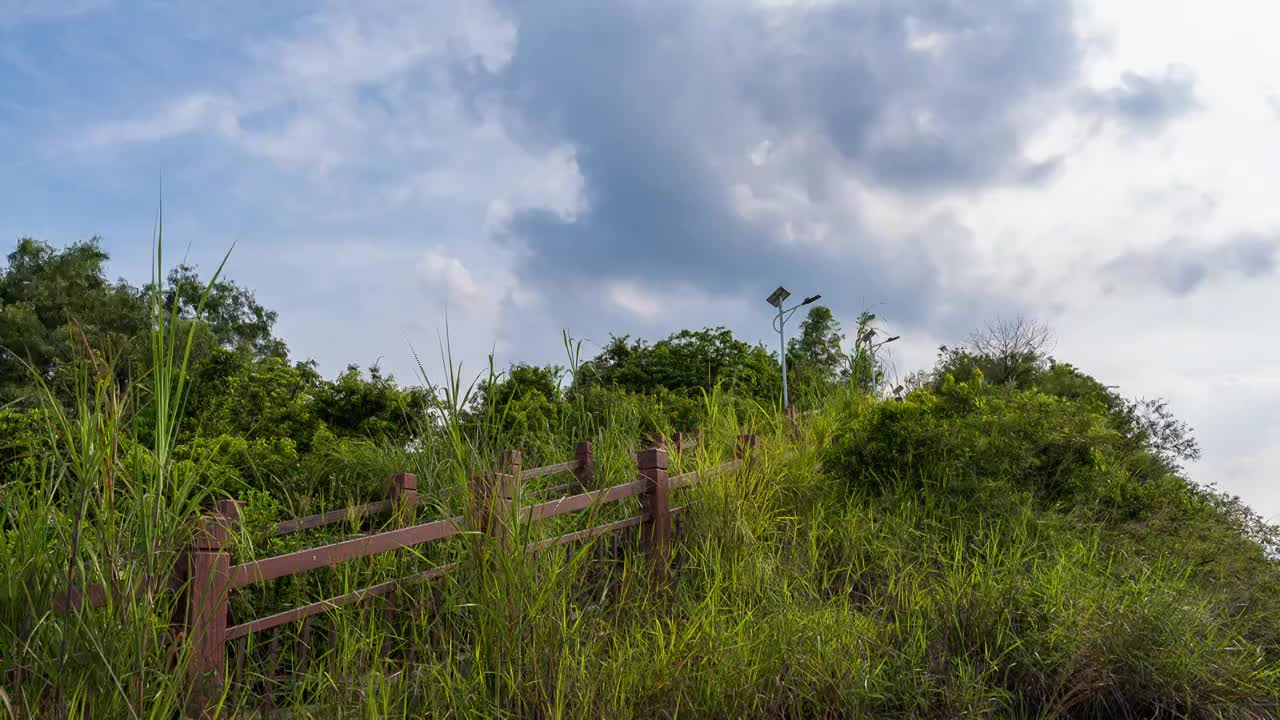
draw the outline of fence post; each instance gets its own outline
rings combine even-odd
[[[401,528],[410,526],[414,520],[414,512],[417,501],[416,475],[409,473],[397,473],[390,477],[389,498],[392,502],[392,524]],[[383,597],[383,619],[389,626],[394,623],[399,590],[398,592],[388,594]],[[385,657],[390,657],[392,648],[390,633],[383,633],[381,640],[381,654]],[[309,651],[309,643],[304,639],[303,644]],[[304,629],[309,630],[309,626],[304,624]]]
[[[594,485],[594,462],[592,444],[588,441],[582,441],[575,446],[575,458],[576,464],[573,471],[578,493],[584,492]]]
[[[737,440],[736,457],[740,460],[745,460],[749,455],[758,445],[759,437],[757,434],[740,434]]]
[[[238,524],[242,513],[243,502],[233,499],[223,499],[215,502],[215,513],[225,518],[233,524]]]
[[[199,518],[189,562],[188,634],[191,648],[191,660],[188,669],[188,680],[190,689],[189,710],[196,714],[202,714],[221,691],[225,663],[228,598],[230,587],[230,567],[228,519],[220,515],[207,515]]]
[[[788,406],[785,411],[784,415],[785,419],[785,424],[788,431],[793,439],[798,439],[800,436],[799,416],[794,406]]]
[[[667,440],[664,434],[658,430],[647,434],[646,437],[646,444],[650,447],[662,448],[664,449],[668,447]]]
[[[393,503],[393,513],[398,525],[405,526],[410,523],[412,510],[417,502],[417,494],[416,475],[409,473],[399,473],[391,476],[389,496]]]
[[[508,449],[502,454],[500,471],[510,477],[511,483],[513,489],[517,488],[519,484],[519,479],[522,467],[522,454],[520,450]]]
[[[646,488],[640,496],[641,506],[645,519],[641,527],[641,543],[654,561],[655,580],[660,584],[666,582],[671,542],[671,520],[669,512],[669,493],[667,451],[659,446],[640,451],[637,457],[640,475],[646,482]]]
[[[473,479],[471,487],[473,498],[473,524],[475,528],[492,536],[500,546],[508,545],[512,528],[507,525],[511,522],[512,500],[516,497],[521,463],[521,453],[516,450],[507,450],[503,454],[499,472],[486,472]]]

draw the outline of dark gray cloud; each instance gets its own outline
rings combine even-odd
[[[1198,109],[1200,105],[1196,93],[1196,78],[1188,68],[1171,64],[1161,76],[1149,76],[1134,72],[1125,73],[1117,87],[1088,95],[1084,102],[1086,108],[1110,119],[1115,119],[1137,131],[1159,131],[1174,120]]]
[[[1109,293],[1125,288],[1143,287],[1155,284],[1173,295],[1184,296],[1194,292],[1209,281],[1235,278],[1252,279],[1274,274],[1280,257],[1280,234],[1240,233],[1219,244],[1208,246],[1194,243],[1183,237],[1175,237],[1156,247],[1128,252],[1108,262],[1103,268],[1104,290]]]
[[[1023,156],[1021,144],[1028,128],[1019,116],[1032,102],[1074,78],[1082,51],[1072,31],[1070,6],[1060,2],[1008,2],[956,3],[922,0],[892,3],[844,3],[797,14],[763,32],[756,42],[761,49],[745,81],[759,110],[782,135],[812,128],[825,135],[855,170],[884,186],[907,192],[935,190],[1035,177],[1053,164],[1032,162]]]
[[[1056,0],[991,0],[975,3],[917,0],[882,3],[848,3],[766,10],[747,2],[596,2],[592,0],[511,1],[502,7],[518,29],[512,61],[495,75],[464,68],[455,76],[473,102],[498,100],[511,133],[528,146],[572,145],[586,192],[584,211],[570,219],[542,210],[518,211],[510,227],[511,239],[529,250],[520,272],[530,285],[556,284],[558,297],[569,298],[574,287],[616,279],[640,280],[651,288],[689,286],[720,295],[763,297],[778,281],[817,286],[835,303],[883,302],[908,324],[926,324],[934,312],[946,264],[963,260],[975,241],[969,233],[918,234],[892,243],[884,239],[897,229],[873,228],[843,187],[851,179],[873,189],[911,198],[1001,184],[1039,184],[1051,177],[1063,160],[1027,158],[1023,140],[1060,105],[1052,97],[1075,84],[1083,51],[1073,33],[1070,5]],[[979,281],[947,303],[977,307],[1000,304]],[[767,140],[771,149],[764,163],[752,163],[749,154]],[[743,213],[744,193],[766,210]]]

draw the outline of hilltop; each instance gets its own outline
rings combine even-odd
[[[491,539],[466,537],[261,584],[231,598],[233,623],[455,562],[452,572],[383,603],[340,608],[235,647],[220,708],[224,716],[590,717],[1265,717],[1280,713],[1280,537],[1236,498],[1185,480],[1181,467],[1199,452],[1189,431],[1163,403],[1130,401],[1077,368],[1049,357],[1034,323],[994,324],[960,348],[942,348],[936,366],[897,385],[887,381],[874,315],[857,318],[851,353],[842,349],[839,323],[815,309],[790,351],[798,418],[788,418],[778,403],[778,357],[721,329],[685,331],[654,343],[618,338],[589,360],[570,337],[565,368],[519,365],[470,383],[453,368],[437,386],[409,387],[358,367],[327,381],[271,334],[275,317],[245,289],[184,267],[150,288],[105,281],[101,253],[91,243],[62,250],[25,242],[0,277],[3,328],[0,499],[0,702],[16,716],[171,717],[185,706],[186,635],[175,632],[181,594],[164,581],[192,541],[192,516],[229,497],[243,502],[243,521],[230,540],[237,562],[269,557],[406,522],[468,514],[468,482],[497,466],[504,449],[521,449],[526,466],[570,460],[579,440],[594,444],[597,488],[636,480],[635,451],[654,433],[701,431],[693,450],[673,458],[672,474],[716,466],[734,455],[739,434],[760,436],[748,462],[688,488],[666,583],[656,583],[649,558],[624,539],[575,544],[562,553],[515,554]],[[412,518],[357,520],[282,537],[271,530],[287,519],[382,498],[388,475],[414,472],[420,501]],[[107,607],[58,613],[56,599],[67,586],[106,587]],[[514,530],[521,545],[579,529],[587,521],[568,519]],[[617,518],[640,511],[636,499],[616,503]]]

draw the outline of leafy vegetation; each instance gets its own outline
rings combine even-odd
[[[880,350],[888,341],[869,312],[856,319],[848,354],[836,319],[824,308],[813,309],[787,353],[807,413],[795,424],[781,415],[778,358],[720,328],[683,332],[653,343],[616,337],[597,358],[581,361],[570,337],[567,368],[521,365],[469,382],[445,356],[438,386],[406,389],[374,368],[325,380],[270,333],[275,316],[217,273],[207,282],[184,266],[140,288],[103,277],[105,254],[92,242],[60,250],[23,240],[0,276],[1,382],[8,403],[0,417],[0,707],[17,717],[176,717],[186,705],[187,638],[174,632],[180,597],[165,581],[191,539],[191,516],[227,495],[244,501],[243,525],[232,540],[237,561],[271,556],[378,529],[383,518],[272,537],[279,521],[384,496],[387,475],[414,471],[423,501],[410,523],[466,512],[468,478],[494,466],[503,447],[521,447],[528,465],[568,460],[578,439],[594,442],[599,487],[635,479],[634,449],[646,432],[703,429],[699,448],[673,457],[673,473],[708,467],[730,458],[739,432],[759,432],[763,442],[741,471],[709,477],[685,491],[671,584],[660,586],[629,536],[599,539],[558,552],[518,555],[472,535],[257,585],[232,595],[233,624],[451,562],[455,572],[368,604],[334,610],[233,646],[226,694],[214,702],[221,716],[323,717],[357,711],[371,717],[1270,717],[1280,711],[1280,535],[1235,498],[1184,480],[1179,468],[1199,454],[1194,438],[1161,401],[1134,401],[1051,355],[1052,335],[1032,322],[995,322],[957,348],[942,348],[936,367],[889,388]],[[59,613],[54,601],[68,585],[106,587],[107,607]],[[582,528],[591,518],[570,516],[515,528],[517,544]],[[634,498],[600,512],[596,524],[638,512]],[[524,499],[539,499],[553,479],[531,480]]]

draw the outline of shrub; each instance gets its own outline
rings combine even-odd
[[[870,412],[849,427],[827,452],[828,462],[859,488],[882,489],[886,482],[905,481],[921,488],[928,477],[941,477],[965,481],[972,492],[974,482],[993,482],[1029,492],[1048,504],[1070,501],[1092,487],[1105,463],[1123,453],[1122,439],[1097,409],[1040,392],[984,385],[980,372],[974,379],[960,384],[949,376],[938,391],[916,390],[902,401],[877,403]]]

